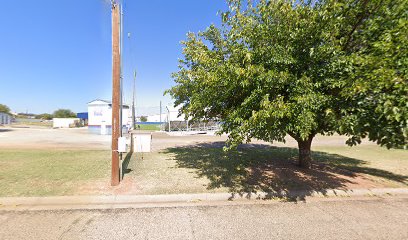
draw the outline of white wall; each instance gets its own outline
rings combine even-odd
[[[166,122],[168,121],[169,111],[166,109],[168,108],[170,111],[170,120],[173,121],[185,121],[185,115],[183,114],[180,116],[178,116],[178,109],[180,108],[176,108],[168,106],[168,107],[163,110],[163,111],[161,115],[161,120],[162,122]],[[154,114],[156,115],[151,115],[147,116],[147,122],[160,122],[160,114]],[[137,117],[136,119],[139,123],[140,121],[140,117]]]
[[[131,114],[131,110],[128,108],[129,109],[123,108],[122,115],[122,125],[126,125],[130,124],[131,126],[131,117],[130,119]]]
[[[178,116],[180,107],[174,108],[176,107],[167,106],[166,111],[166,120],[164,121],[167,121],[167,117],[169,114],[169,110],[170,112],[170,120],[173,121],[185,121],[185,115],[183,114],[180,115],[182,116]]]
[[[111,125],[112,119],[112,110],[107,103],[106,105],[88,105],[88,125],[93,126],[101,126],[103,121],[106,125]]]
[[[157,115],[153,115],[147,116],[147,122],[160,122],[160,114],[155,114]],[[164,122],[165,122],[167,118],[167,114],[163,113],[161,115],[161,121]]]
[[[179,114],[178,111],[171,111],[170,114],[170,120],[173,121],[185,121],[185,115],[183,114],[180,116],[177,115]]]
[[[0,112],[0,124],[11,124],[11,116],[8,114]]]
[[[101,126],[104,121],[105,126],[106,125],[112,125],[112,108],[108,105],[110,104],[102,101],[95,101],[88,104],[88,125],[91,126]],[[122,125],[126,125],[129,123],[130,109],[126,108],[123,108],[122,117]]]
[[[74,124],[76,122],[80,122],[80,119],[78,118],[53,118],[53,127],[56,128],[69,128],[71,124]]]

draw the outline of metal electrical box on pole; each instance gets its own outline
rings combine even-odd
[[[113,88],[112,93],[112,160],[111,181],[111,185],[114,186],[119,185],[120,179],[119,157],[118,146],[118,141],[120,134],[120,128],[121,124],[120,119],[120,105],[121,99],[120,88],[121,84],[120,81],[121,75],[120,68],[121,70],[120,51],[120,24],[119,20],[120,10],[118,3],[112,3],[112,60],[113,64],[112,77]]]

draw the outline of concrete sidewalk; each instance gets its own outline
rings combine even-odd
[[[0,239],[8,240],[33,239],[57,239],[61,240],[100,239],[180,239],[184,240],[213,239],[316,239],[351,240],[382,239],[391,240],[408,239],[408,197],[363,197],[366,199],[356,199],[359,197],[327,198],[321,198],[317,201],[295,202],[261,201],[266,204],[254,204],[252,200],[247,204],[203,206],[110,209],[37,211],[0,211]]]
[[[158,195],[120,195],[98,196],[68,196],[46,197],[12,197],[0,198],[0,211],[16,211],[39,210],[92,209],[140,208],[159,207],[190,206],[198,206],[225,205],[263,203],[267,200],[283,200],[287,199],[298,200],[314,199],[336,197],[347,198],[345,197],[396,196],[408,196],[408,188],[384,188],[382,189],[368,189],[340,190],[334,189],[323,192],[313,191],[315,192],[305,191],[293,191],[289,193],[268,193],[246,194],[241,195],[237,194],[227,193],[199,194],[180,194]]]

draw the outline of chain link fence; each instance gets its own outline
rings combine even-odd
[[[136,124],[135,129],[148,130],[153,130],[154,127],[156,130],[169,131],[181,131],[198,132],[217,131],[219,128],[219,122],[214,120],[196,121],[186,120],[183,114],[179,116],[178,110],[173,108],[167,107],[154,106],[152,107],[136,107]]]

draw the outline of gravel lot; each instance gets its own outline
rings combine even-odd
[[[110,145],[111,137],[106,135],[102,136],[103,135],[89,134],[87,128],[65,129],[33,128],[0,128],[0,148],[39,149],[43,149],[49,148],[58,149],[109,149]]]

